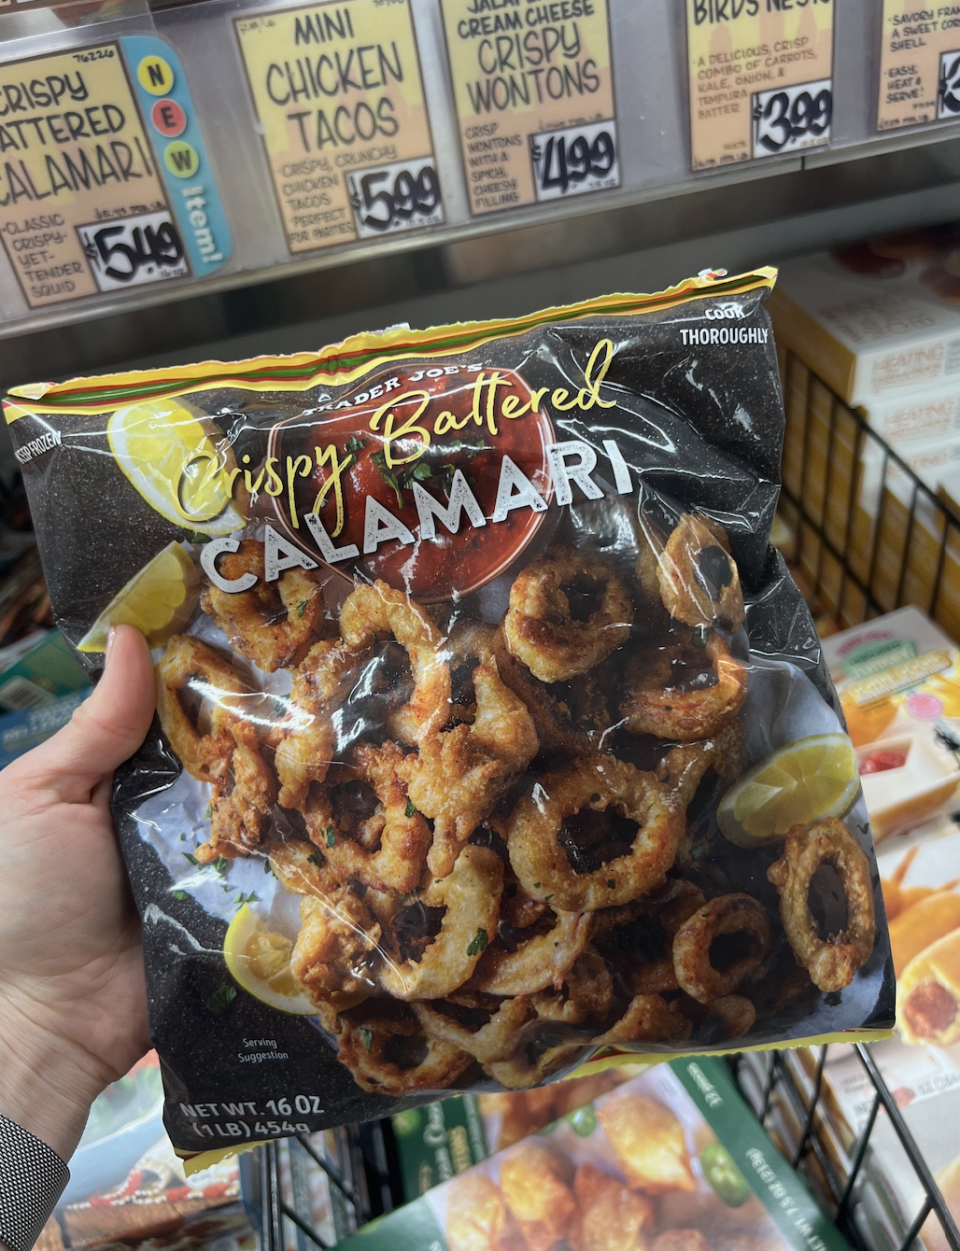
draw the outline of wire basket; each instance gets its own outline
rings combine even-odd
[[[960,638],[960,520],[949,504],[923,483],[891,446],[792,352],[780,350],[786,415],[781,515],[795,534],[794,564],[823,609],[844,629],[909,603],[924,609],[952,638]]]
[[[341,1215],[340,1225],[348,1230],[357,1229],[404,1202],[389,1121],[343,1127],[335,1131],[336,1147],[332,1154],[319,1151],[312,1137],[297,1135],[297,1141],[326,1176],[332,1198]],[[307,1241],[308,1251],[315,1247],[324,1251],[337,1244],[319,1229],[291,1186],[282,1166],[281,1143],[268,1143],[251,1154],[244,1179],[245,1195],[251,1208],[259,1215],[260,1251],[284,1251],[298,1231]]]

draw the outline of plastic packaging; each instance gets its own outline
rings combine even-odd
[[[21,387],[7,401],[55,612],[66,636],[96,672],[111,624],[131,620],[147,634],[157,660],[159,716],[141,751],[117,775],[113,809],[144,927],[153,1037],[165,1070],[168,1128],[177,1149],[194,1152],[384,1115],[451,1089],[521,1089],[612,1058],[778,1045],[809,1037],[880,1037],[894,1017],[888,941],[858,774],[807,609],[768,538],[777,498],[783,414],[771,328],[763,306],[772,270],[729,279],[711,273],[655,296],[611,296],[518,319],[359,336],[320,353]]]

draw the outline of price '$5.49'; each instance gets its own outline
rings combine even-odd
[[[100,292],[129,288],[188,274],[189,269],[180,235],[167,208],[128,217],[104,221],[78,227],[78,236]]]
[[[537,200],[543,202],[581,193],[619,186],[620,179],[616,121],[607,121],[530,135],[530,146]]]
[[[756,93],[753,97],[753,157],[758,158],[784,154],[829,143],[833,104],[832,95],[832,80],[825,79]]]
[[[405,161],[347,174],[348,188],[358,236],[362,238],[378,237],[387,233],[441,224],[444,219],[441,190],[433,158]]]

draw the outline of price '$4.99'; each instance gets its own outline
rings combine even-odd
[[[616,121],[608,121],[530,135],[530,146],[537,200],[542,202],[620,185]]]
[[[358,236],[362,238],[379,237],[387,233],[439,224],[444,220],[441,190],[433,158],[408,160],[348,174],[348,188]]]
[[[831,79],[816,81],[755,93],[753,99],[753,157],[758,158],[784,154],[829,143],[833,104]]]

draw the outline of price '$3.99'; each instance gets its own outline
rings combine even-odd
[[[829,143],[833,104],[831,79],[817,81],[755,93],[753,99],[753,158],[759,158],[783,154]]]

